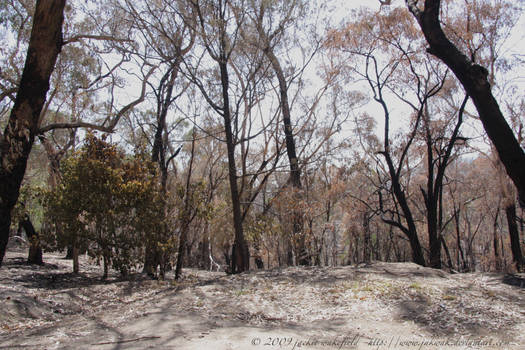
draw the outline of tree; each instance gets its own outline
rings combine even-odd
[[[221,83],[220,90],[217,94],[221,102],[217,103],[206,89],[194,73],[191,78],[198,87],[211,107],[222,117],[227,149],[229,182],[233,214],[233,221],[235,236],[232,251],[232,273],[239,273],[249,269],[249,250],[243,233],[242,217],[236,160],[236,139],[235,128],[238,124],[239,113],[237,109],[232,109],[230,98],[230,80],[229,67],[231,58],[238,43],[239,27],[243,25],[243,4],[236,4],[230,0],[208,1],[199,1],[189,0],[189,4],[194,12],[197,24],[197,32],[200,37],[204,50],[218,66],[218,75]],[[255,61],[255,72],[260,65]]]
[[[17,201],[21,184],[27,165],[27,160],[34,142],[35,136],[38,130],[40,115],[46,99],[46,94],[49,89],[49,80],[62,45],[62,25],[64,17],[65,0],[38,0],[36,4],[32,30],[27,52],[26,61],[14,104],[5,131],[0,137],[0,266],[3,260],[9,238],[9,232],[11,221],[11,212]]]
[[[187,238],[191,223],[197,215],[204,215],[208,210],[206,200],[206,194],[203,188],[203,182],[192,184],[191,179],[194,169],[196,133],[195,127],[194,129],[193,127],[190,157],[188,164],[186,177],[185,186],[179,190],[182,196],[182,202],[179,216],[180,228],[180,234],[177,261],[175,271],[175,279],[179,279],[181,275],[185,254],[187,242]]]
[[[159,68],[162,72],[158,84],[149,83],[155,97],[154,120],[151,130],[144,130],[144,134],[151,146],[151,160],[158,165],[162,192],[167,196],[168,172],[171,163],[179,153],[181,148],[173,149],[170,140],[170,133],[177,129],[178,120],[175,126],[171,126],[169,120],[169,111],[186,89],[178,80],[183,57],[191,50],[194,42],[195,34],[179,15],[181,2],[161,1],[153,3],[138,3],[130,1],[121,2],[117,1],[115,6],[125,12],[136,29],[140,38],[140,42],[144,47],[144,56],[148,56],[150,60],[158,61]],[[154,239],[147,245],[143,272],[154,278],[162,254],[156,246],[157,242]],[[150,124],[149,120],[139,121],[140,123]],[[143,116],[150,116],[146,112]]]
[[[135,28],[146,53],[150,60],[155,60],[159,62],[159,69],[162,73],[157,85],[150,84],[155,98],[155,119],[152,140],[152,161],[158,163],[162,188],[166,191],[168,172],[168,166],[177,154],[169,154],[170,145],[169,134],[175,128],[169,126],[168,117],[169,110],[186,89],[177,82],[181,67],[183,56],[189,53],[194,43],[195,33],[179,16],[181,2],[163,1],[152,3],[137,4],[131,1],[124,1],[122,4],[118,3],[114,5],[128,14],[130,20]],[[175,87],[180,87],[180,91],[174,90]]]
[[[406,0],[406,5],[417,21],[424,35],[429,46],[427,51],[441,60],[452,70],[474,103],[478,112],[481,121],[487,134],[492,142],[507,173],[517,188],[521,204],[525,207],[525,153],[512,130],[508,124],[492,92],[487,68],[477,63],[475,55],[468,57],[449,39],[443,30],[440,22],[441,0],[425,0],[423,10],[418,4],[418,0]]]
[[[520,8],[513,3],[506,1],[491,1],[478,0],[470,2],[467,6],[458,6],[454,4],[445,2],[442,17],[445,25],[444,29],[446,36],[475,62],[487,68],[488,74],[487,80],[491,83],[491,91],[501,102],[502,108],[511,127],[516,133],[518,144],[522,144],[522,123],[519,116],[520,105],[522,97],[516,94],[516,87],[513,81],[512,67],[519,66],[519,62],[513,59],[502,49],[519,18]],[[501,161],[494,143],[490,143],[490,137],[488,141],[491,148],[491,154],[486,154],[481,150],[476,150],[486,156],[491,162],[496,171],[500,190],[502,194],[501,199],[502,210],[507,218],[512,253],[514,261],[519,268],[523,264],[523,260],[516,223],[516,203],[517,193],[512,188],[512,183],[506,180],[505,169]]]
[[[52,242],[55,238],[58,249],[70,245],[95,257],[103,260],[104,270],[103,278],[107,278],[109,268],[113,267],[126,275],[134,264],[142,258],[142,252],[145,236],[152,227],[162,226],[164,222],[164,206],[157,181],[153,173],[154,165],[139,154],[133,158],[128,158],[114,146],[89,134],[83,148],[63,163],[63,178],[59,185],[47,195],[46,205],[48,221],[65,228],[58,232],[56,237],[49,237]]]
[[[42,189],[25,184],[21,187],[19,198],[17,204],[13,210],[12,213],[13,226],[18,225],[17,231],[19,236],[21,235],[21,231],[23,230],[27,237],[29,245],[29,251],[27,261],[30,264],[43,265],[43,254],[40,234],[36,230],[32,219],[38,218],[41,207],[39,201],[39,197]]]
[[[27,39],[25,32],[26,23],[33,22],[33,27],[29,40],[25,66],[18,85],[18,74],[2,74],[1,79],[8,82],[11,87],[0,84],[2,108],[11,108],[9,103],[3,103],[5,98],[14,100],[4,134],[0,136],[2,166],[0,170],[1,183],[0,188],[1,201],[0,206],[1,215],[0,224],[0,254],[3,258],[8,238],[9,212],[16,199],[35,137],[44,137],[45,133],[60,129],[75,129],[81,127],[109,132],[114,132],[119,119],[144,100],[147,81],[156,68],[144,62],[139,69],[142,74],[142,90],[136,99],[120,108],[115,105],[115,93],[121,81],[116,71],[118,67],[131,59],[127,48],[113,45],[85,45],[79,48],[74,45],[86,41],[110,43],[131,43],[129,39],[119,37],[113,33],[92,33],[97,26],[87,22],[95,18],[99,19],[105,16],[85,16],[90,19],[77,24],[73,19],[67,26],[69,36],[63,38],[62,27],[65,9],[71,12],[74,7],[66,7],[64,2],[37,1],[35,13],[31,14],[26,8],[19,12],[21,24],[17,37],[17,43],[9,58],[17,57],[20,48]],[[106,88],[110,96],[109,101],[95,106],[93,95]],[[123,58],[113,66],[101,58],[105,55],[118,51]],[[103,121],[90,122],[79,118],[81,114],[94,115],[101,113],[107,114]],[[10,59],[8,72],[17,72],[16,60]],[[67,57],[56,64],[60,53],[67,44],[72,46],[66,46]],[[89,105],[91,110],[86,113],[81,113],[78,109],[85,111]],[[53,87],[47,99],[45,98],[51,84]],[[70,66],[77,64],[74,72],[70,72]],[[49,118],[52,114],[66,118]],[[58,73],[51,75],[56,65]],[[123,25],[117,26],[107,26],[122,29]],[[61,113],[62,108],[66,109],[67,113]],[[52,102],[56,102],[54,112]],[[12,97],[16,91],[17,98]],[[108,68],[105,73],[103,67]]]
[[[286,5],[282,4],[271,4],[261,0],[259,4],[255,4],[254,25],[257,31],[262,49],[272,68],[277,78],[279,89],[279,99],[286,144],[286,152],[288,157],[290,170],[290,184],[295,190],[296,194],[300,194],[301,188],[301,176],[293,132],[291,113],[288,93],[289,85],[279,59],[275,53],[275,49],[279,41],[283,38],[285,29],[294,21],[304,5],[298,1],[287,2]],[[300,265],[308,265],[310,261],[306,251],[304,234],[303,230],[302,213],[298,212],[292,212],[292,218],[293,236],[298,238],[300,247],[298,261]],[[273,25],[274,18],[280,14],[282,16]],[[265,22],[270,24],[270,28],[264,28]],[[299,201],[300,195],[294,200]],[[268,20],[271,16],[273,20]]]
[[[441,268],[441,249],[443,245],[442,233],[444,224],[442,198],[446,168],[454,158],[454,151],[459,140],[465,140],[460,134],[464,111],[468,98],[464,98],[460,106],[453,98],[457,95],[455,85],[447,80],[447,71],[435,63],[433,58],[420,52],[421,38],[413,27],[407,13],[398,8],[387,14],[379,15],[361,10],[358,21],[350,24],[340,32],[334,31],[330,40],[331,44],[340,47],[340,51],[347,52],[356,59],[361,58],[352,71],[360,75],[369,86],[374,99],[380,106],[384,115],[384,129],[383,148],[378,152],[384,159],[386,179],[380,179],[381,185],[379,203],[385,221],[403,231],[411,243],[414,261],[420,264],[425,264],[418,236],[417,202],[415,194],[410,198],[410,190],[407,179],[421,171],[425,183],[418,183],[423,199],[423,207],[420,211],[424,213],[429,247],[429,265],[435,268]],[[392,120],[390,101],[393,97],[406,104],[411,112],[410,124],[404,140],[397,144],[391,134]],[[420,160],[425,166],[422,170],[410,169],[409,162],[416,163]],[[387,206],[387,196],[393,200],[393,206]],[[448,104],[435,102],[448,97]],[[382,190],[389,195],[382,197]]]

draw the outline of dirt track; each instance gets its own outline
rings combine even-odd
[[[322,349],[525,349],[525,289],[519,276],[513,278],[499,274],[449,274],[409,263],[395,264],[383,263],[337,268],[292,268],[254,272],[230,277],[223,273],[185,270],[183,282],[155,282],[137,274],[127,281],[113,274],[108,281],[100,281],[101,269],[84,258],[81,262],[81,276],[71,274],[71,262],[52,254],[45,254],[46,266],[26,266],[23,252],[8,252],[0,273],[0,299],[3,305],[0,315],[0,349]]]

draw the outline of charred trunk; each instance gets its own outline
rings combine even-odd
[[[73,247],[70,245],[68,245],[66,252],[66,256],[63,258],[67,260],[72,260],[73,258]]]
[[[451,270],[453,269],[453,265],[451,255],[447,245],[446,242],[445,238],[442,236],[440,236],[441,243],[444,249],[447,259],[448,268]]]
[[[475,63],[463,53],[448,39],[443,31],[439,20],[441,0],[425,0],[424,11],[419,8],[416,0],[405,0],[408,8],[416,18],[429,45],[427,51],[442,60],[454,73],[463,86],[466,92],[471,98],[478,112],[481,121],[488,136],[496,149],[500,159],[504,166],[507,173],[518,190],[521,205],[525,207],[525,154],[511,128],[506,121],[495,98],[491,91],[487,69]]]
[[[437,219],[436,215],[437,211],[433,204],[436,202],[432,201],[433,202],[426,206],[428,211],[427,216],[427,225],[429,240],[429,259],[430,267],[438,269],[441,269],[442,266],[441,261],[441,251],[442,241],[438,232],[437,223]]]
[[[517,225],[516,208],[515,204],[510,204],[505,209],[508,226],[509,233],[513,258],[513,261],[516,265],[517,269],[521,272],[525,266],[525,262],[523,256],[520,244],[518,227]]]
[[[286,148],[290,169],[290,183],[292,187],[296,192],[295,200],[300,201],[302,185],[301,183],[299,163],[297,155],[291,119],[290,107],[288,97],[288,88],[285,76],[279,61],[269,46],[264,51],[268,58],[277,77],[279,85],[280,107],[282,113],[285,138]],[[292,214],[292,225],[293,229],[292,236],[297,238],[297,246],[298,256],[297,263],[300,265],[310,265],[311,261],[306,244],[306,238],[303,229],[304,224],[303,219],[303,213],[299,210],[295,210]]]
[[[9,238],[9,233],[11,222],[11,212],[18,199],[20,187],[25,173],[27,162],[39,125],[40,116],[49,88],[49,80],[62,45],[62,28],[65,0],[40,0],[36,2],[36,7],[33,19],[33,26],[29,42],[25,64],[14,105],[11,112],[3,137],[0,141],[0,266],[2,263]]]
[[[27,236],[29,243],[29,250],[27,262],[31,264],[43,265],[43,259],[42,248],[41,248],[39,235],[36,231],[28,215],[24,215],[26,216],[19,222],[19,226],[18,231],[24,230]]]
[[[226,140],[228,161],[228,171],[233,214],[233,220],[235,236],[234,239],[234,249],[232,249],[232,266],[231,273],[238,273],[249,270],[249,251],[244,236],[242,221],[241,206],[237,180],[237,171],[235,159],[235,142],[232,127],[232,118],[229,103],[229,79],[226,59],[224,56],[219,64],[222,88],[223,106],[223,117]]]

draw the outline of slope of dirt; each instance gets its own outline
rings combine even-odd
[[[221,273],[185,269],[183,281],[156,282],[135,274],[124,281],[114,274],[106,281],[101,281],[102,269],[83,257],[81,261],[81,275],[71,274],[71,261],[63,260],[57,254],[45,254],[45,266],[32,266],[25,264],[25,251],[7,253],[0,275],[0,349],[287,349],[525,349],[525,285],[523,276],[496,274],[450,274],[409,263],[386,263],[376,262],[366,265],[330,268],[326,267],[273,269],[230,276]]]

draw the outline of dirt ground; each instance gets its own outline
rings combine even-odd
[[[44,254],[45,266],[32,266],[25,264],[25,251],[9,251],[0,270],[0,349],[250,349],[370,349],[525,349],[525,280],[523,276],[485,273],[452,274],[408,263],[373,263],[365,265],[342,267],[289,268],[258,271],[231,276],[223,273],[185,269],[182,281],[152,281],[137,273],[124,281],[115,273],[106,281],[101,280],[102,268],[82,256],[80,276],[72,274],[71,261],[61,259],[61,254]]]

